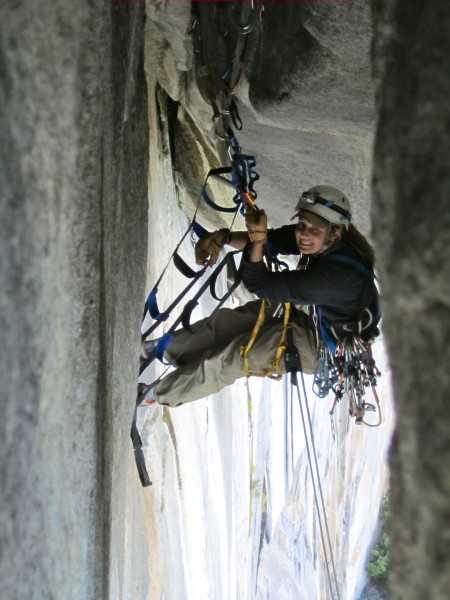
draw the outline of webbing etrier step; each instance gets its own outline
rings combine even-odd
[[[232,157],[232,167],[221,167],[210,170],[208,174],[201,192],[201,196],[207,205],[217,211],[228,213],[235,213],[239,210],[243,213],[246,201],[251,203],[255,201],[257,197],[257,193],[254,189],[254,184],[259,178],[259,174],[255,171],[256,161],[254,156],[238,154]],[[234,207],[222,206],[216,203],[209,195],[206,190],[206,184],[209,177],[226,185],[235,189],[236,193],[233,199]],[[232,179],[230,180],[224,177],[225,174],[231,174]]]
[[[164,362],[163,357],[166,349],[172,339],[172,335],[180,324],[187,330],[191,330],[190,323],[191,314],[198,304],[201,297],[208,287],[212,296],[221,306],[229,298],[241,281],[241,276],[239,270],[236,266],[234,258],[241,251],[233,251],[226,254],[225,256],[208,278],[204,282],[194,296],[184,306],[180,314],[175,320],[168,331],[159,339],[155,349],[155,357],[159,359],[163,364],[171,364]],[[216,291],[216,286],[217,280],[220,274],[227,266],[230,270],[233,278],[233,283],[221,298]],[[162,319],[157,321],[142,334],[142,339],[145,340],[163,321]],[[140,367],[139,376],[143,373],[152,361],[152,357],[143,361]],[[169,309],[173,307],[175,302],[179,303],[180,299],[186,294],[187,288],[182,292],[170,306]],[[201,270],[202,274],[206,267]],[[168,309],[167,315],[171,313]],[[187,287],[191,287],[191,282]]]
[[[239,209],[258,210],[254,202],[257,195],[253,187],[254,183],[259,177],[255,170],[256,162],[253,156],[241,155],[239,145],[230,128],[228,133],[230,147],[233,151],[231,167],[222,167],[210,170],[205,179],[191,223],[175,249],[148,297],[144,306],[143,323],[148,313],[155,322],[141,334],[141,340],[146,341],[147,337],[169,318],[172,312],[185,296],[202,277],[207,269],[207,265],[198,270],[193,269],[180,257],[178,250],[191,230],[200,238],[209,232],[196,220],[201,200],[215,210],[237,214]],[[201,286],[193,298],[186,303],[181,312],[167,332],[162,335],[157,342],[153,356],[140,361],[139,378],[156,356],[167,368],[152,385],[156,384],[174,361],[165,362],[164,355],[173,338],[173,334],[180,324],[186,329],[190,331],[190,317],[200,298],[207,288],[218,303],[211,316],[225,303],[240,283],[241,277],[234,258],[241,251],[234,251],[227,254]],[[163,277],[171,262],[173,262],[178,271],[190,280],[186,287],[165,310],[161,311],[158,306],[157,293]],[[142,395],[138,392],[130,434],[133,445],[136,465],[142,485],[146,488],[151,482],[146,467],[142,441],[136,423],[138,407],[141,405]],[[233,187],[236,193],[233,199],[234,207],[223,207],[214,202],[205,191],[210,177],[229,187]],[[218,296],[215,289],[218,276],[226,266],[232,272],[233,283],[222,297]],[[188,344],[178,353],[179,357],[187,348]],[[231,180],[224,176],[231,175]]]
[[[160,323],[167,320],[174,309],[205,272],[207,267],[195,271],[188,266],[178,253],[179,248],[186,237],[191,230],[200,238],[208,232],[197,222],[197,215],[201,198],[214,210],[230,213],[237,213],[238,209],[243,209],[244,205],[253,204],[257,194],[253,187],[255,181],[259,180],[259,175],[255,172],[256,160],[252,155],[235,155],[232,166],[211,169],[206,176],[192,222],[175,249],[167,264],[150,293],[145,304],[143,317],[143,321],[148,312],[155,323],[142,334],[143,341],[158,327]],[[186,287],[175,299],[166,310],[160,311],[158,306],[157,297],[160,283],[171,261],[182,274],[191,280]],[[235,206],[231,207],[220,206],[210,198],[206,190],[209,177],[237,190],[233,200]],[[231,174],[231,181],[222,175]],[[215,270],[219,272],[224,268],[219,265]],[[211,294],[217,299],[213,289]],[[214,281],[218,278],[216,274]]]

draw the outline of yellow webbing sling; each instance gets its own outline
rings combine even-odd
[[[286,332],[289,322],[291,304],[289,302],[284,304],[285,309],[284,312],[283,329],[280,341],[278,345],[274,360],[270,365],[271,369],[266,369],[262,371],[249,371],[248,355],[258,334],[260,328],[264,322],[265,318],[265,313],[266,307],[270,307],[270,303],[267,299],[262,301],[258,317],[249,340],[246,346],[241,346],[240,351],[240,355],[244,362],[244,375],[247,377],[254,376],[265,377],[269,377],[276,380],[280,380],[282,376],[280,365],[281,357],[283,352],[286,347],[285,339],[286,337]]]

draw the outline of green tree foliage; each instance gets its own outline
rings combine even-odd
[[[386,529],[386,525],[389,515],[389,499],[387,494],[383,501],[381,509],[381,529],[379,537],[375,545],[370,554],[369,561],[366,569],[373,580],[378,583],[383,584],[387,584],[389,564],[389,554],[390,540]]]

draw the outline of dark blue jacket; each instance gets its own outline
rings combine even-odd
[[[269,271],[264,262],[250,263],[244,253],[242,264],[243,281],[248,290],[260,297],[268,299],[275,303],[288,302],[304,305],[313,305],[319,308],[324,320],[339,329],[342,325],[355,326],[362,317],[366,307],[370,309],[372,315],[379,316],[378,294],[373,278],[367,276],[367,271],[372,272],[371,266],[362,261],[356,249],[346,242],[345,238],[331,251],[322,255],[312,256],[306,269],[300,270]],[[295,234],[295,225],[288,225],[268,232],[269,247],[284,255],[299,255]],[[344,256],[356,261],[362,269],[338,259],[333,261],[333,256]],[[375,330],[375,322],[373,327],[367,331],[365,337],[371,337]]]

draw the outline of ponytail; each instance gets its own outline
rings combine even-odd
[[[369,263],[373,268],[375,263],[375,255],[374,250],[370,243],[366,239],[351,222],[348,229],[344,234],[343,238],[357,251],[363,261]]]

